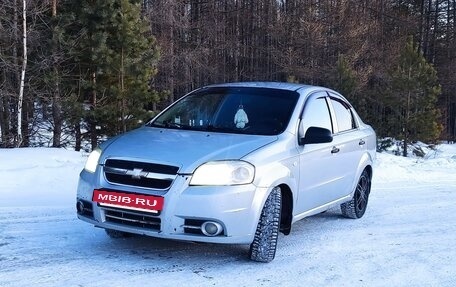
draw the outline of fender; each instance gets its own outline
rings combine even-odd
[[[252,202],[252,209],[257,210],[256,216],[257,214],[256,222],[258,222],[261,212],[266,201],[273,188],[280,185],[286,185],[291,189],[293,205],[296,204],[297,197],[294,191],[298,190],[297,187],[299,180],[299,166],[296,158],[293,157],[283,162],[273,162],[266,167],[258,170],[257,174],[257,178],[254,183],[257,187],[257,191]],[[257,225],[255,224],[255,230]]]

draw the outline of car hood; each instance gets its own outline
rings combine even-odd
[[[123,158],[131,160],[144,161],[172,165],[180,167],[179,173],[193,173],[196,168],[202,164],[209,161],[224,160],[231,160],[240,159],[255,150],[271,143],[277,140],[277,136],[264,136],[220,133],[167,129],[148,127],[142,127],[114,138],[102,145],[103,151],[100,162],[104,162],[108,158]]]

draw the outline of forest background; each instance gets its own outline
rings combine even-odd
[[[374,127],[379,137],[392,137],[400,139],[406,144],[415,141],[456,140],[456,0],[197,0],[1,0],[0,5],[0,147],[50,146],[57,147],[73,147],[77,150],[94,148],[101,140],[139,126],[190,90],[211,83],[238,81],[287,81],[332,87],[349,99],[363,119]]]

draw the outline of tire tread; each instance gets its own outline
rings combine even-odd
[[[250,247],[250,259],[254,261],[266,263],[271,262],[275,257],[279,232],[281,211],[281,191],[280,187],[275,187],[271,192],[266,201],[261,213],[259,222],[255,234],[254,239]]]

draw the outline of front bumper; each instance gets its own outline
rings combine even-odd
[[[267,188],[257,188],[254,184],[234,186],[189,186],[190,176],[180,175],[175,179],[170,189],[166,192],[156,191],[128,186],[113,185],[103,180],[102,176],[82,171],[80,177],[77,194],[77,200],[88,204],[88,212],[78,212],[78,218],[99,227],[109,229],[161,238],[214,243],[250,244],[253,240],[261,209],[267,195]],[[99,188],[113,190],[163,196],[164,200],[163,210],[158,215],[151,213],[122,209],[101,206],[92,200],[93,190]],[[196,226],[207,221],[218,222],[223,228],[223,232],[215,237],[207,236],[195,229],[189,228],[189,224]]]

